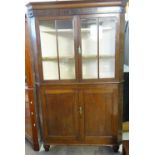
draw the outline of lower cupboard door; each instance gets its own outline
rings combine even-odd
[[[78,94],[76,90],[72,89],[63,89],[65,90],[59,89],[48,89],[44,90],[42,94],[43,100],[43,134],[44,142],[49,143],[67,143],[73,142],[78,140],[79,136],[79,130],[78,111]]]
[[[117,134],[117,112],[118,114],[117,108],[118,110],[117,100],[116,89],[112,88],[109,88],[105,86],[102,88],[93,88],[87,89],[82,91],[82,97],[84,113],[83,115],[84,119],[84,126],[83,128],[85,143],[95,143],[93,144],[101,143],[110,144],[114,142],[114,138]]]

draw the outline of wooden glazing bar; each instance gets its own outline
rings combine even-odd
[[[55,19],[55,23],[56,33],[56,42],[57,46],[56,44],[57,48],[57,55],[58,65],[58,69],[59,79],[60,81],[60,69],[59,56],[59,49],[58,42],[58,38],[57,25],[56,21]]]

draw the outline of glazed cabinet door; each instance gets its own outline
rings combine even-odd
[[[116,67],[117,67],[115,59],[116,59],[116,40],[117,18],[112,16],[100,15],[102,16],[80,16],[79,19],[79,25],[80,31],[79,29],[80,38],[79,36],[80,41],[79,46],[79,54],[81,61],[81,79],[84,80],[105,80],[105,79],[109,80],[116,79]]]
[[[48,81],[52,82],[55,81],[60,82],[66,80],[64,81],[76,80],[76,66],[75,45],[75,32],[74,23],[75,21],[73,17],[64,17],[66,18],[43,19],[39,19],[38,25],[39,27],[40,54],[41,60],[40,65],[41,63],[41,77],[43,81]]]
[[[99,88],[84,88],[81,92],[82,99],[83,117],[83,123],[84,125],[83,130],[84,134],[84,139],[86,143],[110,143],[114,140],[113,139],[117,133],[117,115],[118,111],[117,94],[117,88],[116,88],[112,86],[103,86]]]
[[[66,89],[61,88],[59,89],[46,89],[42,91],[43,103],[43,122],[44,142],[48,143],[49,142],[58,143],[69,142],[73,142],[79,139],[79,128],[78,113],[77,108],[78,110],[78,92],[74,89]]]

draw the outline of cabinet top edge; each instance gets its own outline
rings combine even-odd
[[[65,8],[75,8],[92,7],[102,7],[106,6],[104,7],[113,6],[120,6],[125,7],[125,1],[123,0],[94,0],[96,1],[92,0],[89,0],[85,1],[59,1],[53,2],[55,1],[47,2],[31,2],[26,5],[29,11],[30,10],[36,9],[34,10],[40,9],[38,10],[42,9],[45,10],[43,9],[48,9]]]

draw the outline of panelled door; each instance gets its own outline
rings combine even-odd
[[[70,142],[77,141],[79,138],[79,123],[78,104],[78,94],[77,90],[70,88],[67,89],[63,88],[55,89],[47,88],[42,90],[42,100],[44,123],[43,121],[44,133],[44,141],[48,143],[49,142],[58,142],[56,143]]]
[[[117,121],[116,119],[118,111],[117,92],[117,88],[114,86],[111,87],[107,86],[102,86],[98,88],[91,87],[89,88],[83,88],[81,91],[81,97],[83,113],[83,125],[84,123],[83,129],[83,133],[84,137],[83,138],[86,143],[108,143],[112,142],[115,135],[117,135]]]

